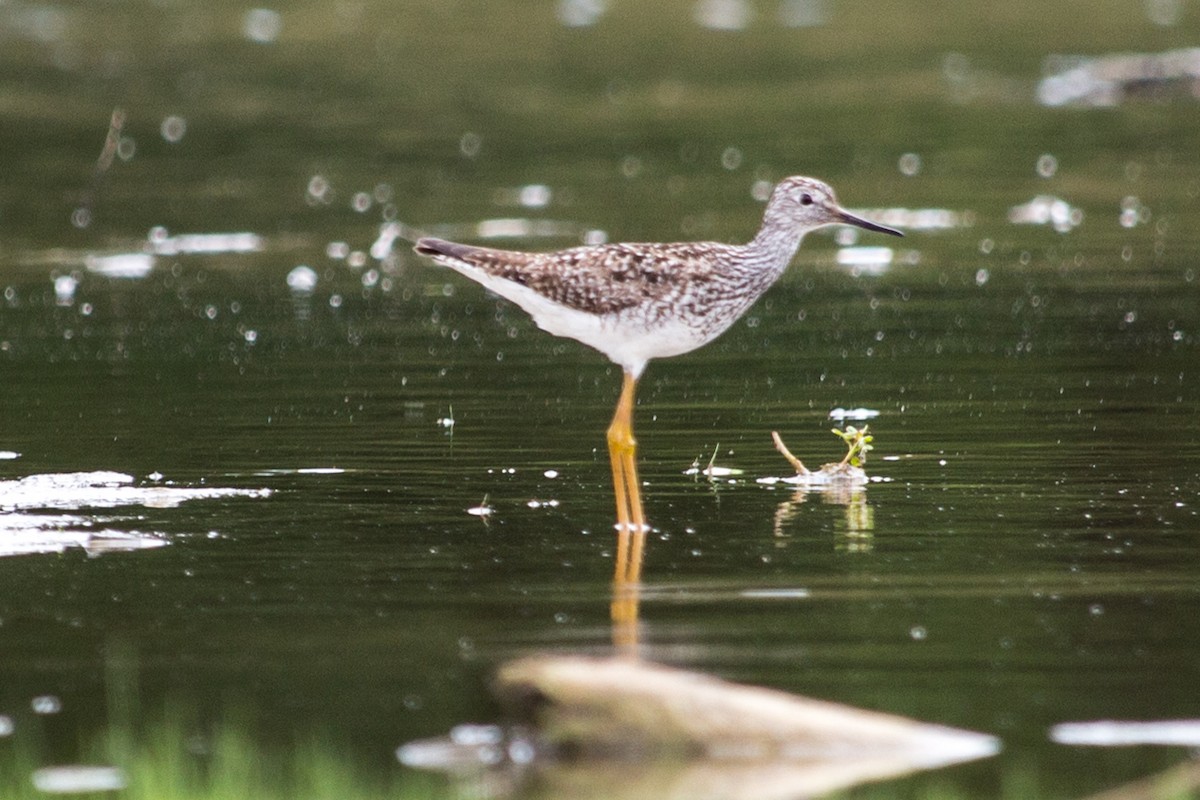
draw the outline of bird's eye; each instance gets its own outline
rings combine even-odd
[[[801,205],[807,206],[812,205],[814,201],[812,195],[808,193],[805,193],[801,195],[800,201]]]

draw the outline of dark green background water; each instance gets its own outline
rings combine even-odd
[[[396,247],[353,267],[329,243],[367,253],[385,219],[468,239],[481,219],[555,220],[566,234],[493,240],[500,246],[552,249],[602,230],[610,240],[748,239],[760,220],[753,185],[801,172],[829,179],[850,208],[947,209],[963,224],[947,229],[912,228],[881,275],[837,266],[830,236],[810,236],[788,275],[731,331],[707,349],[649,367],[636,417],[650,521],[640,637],[645,657],[734,679],[992,733],[1006,742],[998,759],[909,781],[914,790],[945,782],[982,797],[998,795],[1013,772],[1031,776],[1044,796],[1071,797],[1144,774],[1179,757],[1174,751],[1080,751],[1048,743],[1047,726],[1074,719],[1200,716],[1199,497],[1200,105],[1185,87],[1155,87],[1106,108],[1040,106],[1035,89],[1049,55],[1165,50],[1197,44],[1198,8],[1165,4],[750,3],[741,30],[706,29],[692,3],[608,3],[590,25],[564,25],[588,3],[291,3],[255,23],[245,6],[226,3],[9,3],[0,4],[0,408],[0,477],[107,469],[194,485],[272,489],[272,495],[126,510],[126,528],[164,534],[169,547],[90,558],[80,550],[0,559],[0,713],[45,731],[46,762],[71,760],[77,739],[107,726],[113,692],[133,693],[147,717],[172,704],[252,711],[268,749],[318,731],[385,776],[396,744],[494,715],[484,684],[494,664],[529,651],[609,653],[612,497],[603,438],[620,377],[597,353],[539,332],[518,309]],[[768,438],[776,428],[800,458],[817,463],[840,456],[827,413],[837,406],[875,408],[869,529],[843,507],[755,483],[789,471]],[[263,238],[259,252],[158,256],[144,278],[109,277],[88,268],[87,257],[139,252],[154,225],[179,233],[250,232]],[[1071,232],[1009,222],[1008,211],[1042,193],[1062,198],[1084,215]],[[717,485],[682,474],[719,447],[717,463],[746,473]],[[105,171],[96,168],[114,107],[125,111],[122,148]],[[292,292],[285,277],[300,264],[316,271],[311,293]],[[32,719],[31,697],[59,696],[62,713]],[[520,189],[549,186],[548,205],[521,206]],[[56,303],[54,278],[77,281],[71,297]],[[187,126],[176,142],[161,127],[175,115]],[[792,28],[779,15],[791,10],[818,24]],[[1142,213],[1132,228],[1121,224],[1122,203]],[[487,498],[489,523],[466,513]]]

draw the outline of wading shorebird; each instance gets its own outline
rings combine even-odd
[[[554,252],[532,253],[485,248],[426,237],[418,240],[414,251],[453,269],[527,311],[539,327],[556,336],[572,338],[603,353],[623,370],[623,385],[607,437],[617,509],[617,529],[622,532],[645,530],[632,421],[636,383],[650,359],[680,355],[701,347],[728,329],[783,274],[806,233],[822,226],[843,224],[902,237],[902,232],[855,216],[840,207],[830,186],[813,178],[792,176],[777,184],[765,209],[762,225],[754,239],[744,246],[707,242],[661,243],[621,243],[577,247]]]

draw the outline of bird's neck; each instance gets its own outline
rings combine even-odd
[[[769,209],[761,227],[754,239],[745,246],[748,260],[754,263],[758,269],[773,273],[776,278],[785,270],[799,247],[804,233],[794,225],[784,220],[773,219]]]

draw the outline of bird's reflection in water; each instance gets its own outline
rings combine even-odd
[[[856,478],[835,479],[817,486],[807,485],[796,488],[791,498],[778,505],[774,515],[773,530],[777,546],[785,547],[793,536],[787,531],[802,506],[813,496],[826,504],[844,506],[844,512],[840,521],[835,524],[835,549],[844,552],[871,552],[874,547],[874,508],[867,502],[866,485]],[[644,560],[647,526],[635,530],[619,526],[611,602],[612,643],[618,653],[635,659],[638,655],[640,627],[639,616],[642,565]]]

